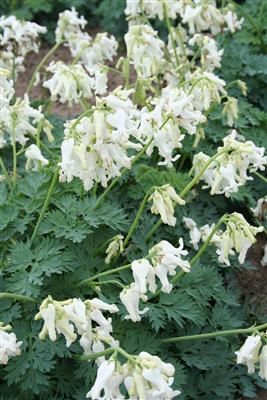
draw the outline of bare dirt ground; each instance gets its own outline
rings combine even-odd
[[[247,256],[257,268],[256,270],[243,270],[238,273],[238,281],[242,288],[243,294],[242,300],[247,304],[248,309],[247,311],[253,321],[253,315],[259,315],[265,320],[260,323],[267,321],[267,267],[262,267],[260,263],[263,252],[263,247],[267,242],[267,236],[263,233],[257,235],[257,243],[250,248]],[[23,98],[29,82],[38,64],[51,48],[51,45],[43,42],[38,54],[32,53],[28,54],[25,63],[26,71],[19,76],[16,86],[17,96]],[[81,114],[83,111],[79,104],[74,104],[73,108],[68,108],[68,106],[57,101],[52,105],[51,114],[56,114],[65,118]],[[73,61],[68,49],[62,46],[47,60],[46,65],[47,67],[52,60],[56,61],[60,60],[67,63]],[[109,72],[108,91],[111,91],[120,85],[124,85],[124,79],[119,75],[113,72]],[[32,99],[39,99],[42,92],[41,86],[33,87],[29,97]],[[258,396],[253,399],[258,400],[267,400],[267,391],[263,389],[259,389]],[[100,30],[94,29],[88,33],[93,36]],[[107,65],[114,68],[117,62],[117,59]],[[45,88],[44,97],[49,99],[49,91]],[[248,398],[243,398],[243,400],[248,400]]]

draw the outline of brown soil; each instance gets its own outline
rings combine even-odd
[[[257,315],[265,319],[261,321],[263,323],[267,321],[267,267],[262,267],[260,263],[263,252],[263,247],[267,242],[267,236],[263,233],[257,235],[257,242],[249,249],[247,258],[251,260],[253,264],[258,269],[254,270],[243,270],[238,272],[238,281],[242,288],[243,294],[243,300],[248,306],[248,314],[252,316]],[[19,76],[16,86],[17,97],[23,97],[27,89],[28,84],[38,64],[51,48],[51,46],[45,42],[42,45],[38,54],[32,53],[28,54],[25,63],[26,72]],[[68,106],[57,101],[52,105],[51,114],[56,114],[63,117],[68,117],[81,114],[83,111],[79,104],[74,104],[72,108],[68,108]],[[67,63],[73,60],[67,48],[62,46],[46,61],[46,67],[53,60],[57,61],[60,60]],[[111,91],[120,85],[124,85],[124,79],[119,75],[113,72],[108,73],[109,82],[108,91]],[[32,99],[39,99],[43,89],[39,86],[33,87],[29,97]],[[258,396],[253,399],[258,400],[267,400],[267,391],[264,389],[259,389]],[[122,54],[119,54],[118,58],[112,62],[107,63],[107,65],[114,68],[116,66],[117,60]],[[92,37],[99,31],[99,29],[94,29],[88,32]],[[45,88],[45,98],[49,98],[49,91]],[[242,400],[249,400],[247,397]]]

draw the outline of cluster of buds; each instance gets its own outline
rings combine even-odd
[[[249,336],[246,340],[243,346],[237,351],[235,353],[237,356],[237,364],[245,363],[247,366],[249,375],[255,373],[255,364],[259,362],[260,366],[259,375],[262,379],[267,381],[267,345],[264,345],[262,348],[260,355],[259,356],[259,351],[262,345],[261,338],[260,334],[255,336]]]
[[[175,370],[172,364],[163,362],[158,356],[154,356],[144,351],[137,356],[131,356],[130,360],[125,364],[121,365],[119,361],[113,357],[101,364],[98,369],[96,381],[91,389],[85,396],[93,400],[100,399],[125,399],[120,390],[120,386],[123,381],[130,399],[138,399],[146,400],[155,399],[160,400],[171,399],[182,393],[178,390],[173,391],[171,387],[174,379],[173,377]],[[103,396],[100,396],[103,390]]]
[[[200,180],[204,180],[207,184],[202,187],[205,189],[211,187],[211,195],[224,193],[226,197],[230,197],[230,194],[238,192],[238,187],[243,185],[248,180],[253,180],[252,176],[247,176],[247,171],[251,163],[250,172],[254,172],[260,169],[261,171],[265,170],[265,164],[267,164],[267,158],[264,154],[264,148],[256,147],[252,141],[248,141],[244,143],[235,140],[236,132],[234,129],[232,133],[223,140],[225,146],[217,148],[218,153],[223,152],[208,167],[204,172],[200,178]],[[194,156],[193,164],[195,169],[195,175],[199,172],[205,164],[209,161],[210,157],[201,152]]]
[[[22,342],[23,341],[17,342],[16,334],[12,333],[8,333],[7,330],[11,330],[13,328],[9,325],[5,326],[3,322],[0,322],[0,364],[5,364],[5,366],[8,362],[8,359],[13,356],[20,355],[20,351],[19,347],[21,346]]]
[[[141,259],[133,261],[131,267],[132,267],[134,282],[120,293],[120,299],[127,309],[130,315],[126,315],[125,319],[130,319],[134,322],[141,320],[141,315],[148,311],[148,306],[141,311],[139,309],[139,301],[140,299],[145,302],[149,299],[146,295],[147,289],[147,285],[150,292],[155,293],[157,288],[156,281],[156,277],[159,279],[162,285],[161,290],[166,293],[170,293],[172,289],[172,285],[168,279],[168,275],[175,276],[177,265],[186,273],[190,272],[190,265],[188,261],[183,260],[181,256],[185,256],[189,253],[183,249],[183,240],[181,237],[179,240],[180,247],[176,248],[167,241],[164,240],[149,250],[149,254],[152,264],[146,259]]]
[[[153,204],[150,211],[154,214],[160,214],[163,223],[167,224],[171,226],[175,226],[176,220],[174,216],[174,201],[181,205],[185,205],[185,201],[178,196],[175,191],[173,187],[168,184],[158,187],[157,187],[152,195],[148,198],[148,202],[153,200]]]
[[[42,303],[40,307],[40,311],[35,317],[35,321],[41,318],[45,321],[39,337],[42,341],[48,334],[51,341],[56,341],[56,333],[63,334],[66,340],[66,346],[68,347],[76,340],[77,336],[74,330],[75,325],[77,332],[81,337],[79,343],[83,347],[85,355],[95,353],[104,350],[104,343],[108,343],[111,347],[115,347],[120,344],[113,339],[109,332],[112,332],[111,318],[106,319],[101,310],[109,311],[110,313],[119,312],[118,308],[114,304],[110,305],[96,298],[84,301],[76,298],[63,301],[56,301],[49,295]],[[94,322],[97,326],[93,327]]]

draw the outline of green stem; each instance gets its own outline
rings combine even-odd
[[[13,156],[13,183],[14,187],[16,184],[17,166],[17,159],[16,144],[15,127],[15,120],[13,116],[12,118],[12,138]]]
[[[209,333],[204,334],[194,335],[183,336],[165,339],[163,339],[163,343],[167,343],[183,341],[191,340],[206,339],[214,338],[220,336],[236,335],[243,334],[247,334],[255,332],[255,330],[262,330],[267,328],[267,323],[265,323],[265,324],[254,327],[242,329],[238,329],[225,331],[220,331]]]
[[[179,165],[177,171],[179,172],[181,171],[185,161],[187,159],[188,155],[188,153],[184,153],[182,156],[181,161],[180,159]]]
[[[3,298],[8,298],[16,300],[22,300],[38,304],[38,301],[29,297],[21,295],[9,293],[0,293],[0,299]]]
[[[47,59],[56,51],[59,46],[65,42],[65,40],[59,40],[59,42],[55,44],[53,48],[47,53],[39,64],[34,72],[29,84],[29,85],[26,92],[29,96],[32,87],[35,80],[36,75],[40,70],[43,66]]]
[[[12,184],[7,171],[3,162],[2,158],[0,156],[0,165],[3,171],[5,177],[10,189],[12,190],[13,186],[12,188]]]
[[[242,6],[238,5],[235,1],[231,0],[227,0],[228,2],[232,4],[248,19],[255,29],[255,31],[256,31],[260,41],[265,54],[267,53],[267,48],[263,38],[263,35],[259,28],[259,27],[256,21],[246,12]]]
[[[167,26],[170,36],[172,45],[174,52],[176,63],[177,68],[180,64],[178,55],[177,53],[176,46],[173,35],[172,29],[169,18],[167,12],[165,3],[163,2],[164,15],[166,20]]]
[[[111,347],[107,349],[106,349],[101,352],[96,353],[88,355],[80,356],[72,354],[72,358],[75,360],[84,361],[97,358],[103,356],[107,355],[111,353],[119,352],[121,354],[127,359],[131,361],[133,363],[135,363],[135,361],[134,357],[129,354],[124,350],[119,347]]]
[[[131,267],[131,264],[127,264],[127,265],[122,266],[114,269],[103,272],[93,276],[92,277],[82,281],[76,285],[75,284],[75,288],[77,288],[81,286],[89,283],[92,281],[94,281],[99,278],[105,276],[121,271],[125,269],[127,269]]]
[[[44,145],[42,141],[40,141],[40,146],[53,157],[54,157],[54,153],[46,146]],[[36,141],[37,141],[37,140],[36,136],[31,133],[28,130],[28,133],[27,131],[28,135]]]
[[[59,165],[56,169],[55,173],[48,192],[47,196],[40,215],[36,226],[32,236],[31,239],[31,243],[33,243],[36,237],[39,230],[44,216],[51,199],[53,192],[55,186],[58,178],[59,172],[61,167]]]
[[[144,197],[137,214],[133,223],[123,243],[123,248],[125,248],[140,218],[149,196],[155,189],[155,187],[151,187],[147,192]]]
[[[257,176],[257,177],[261,179],[265,182],[267,183],[267,179],[257,172],[256,171],[252,173]]]
[[[81,185],[80,196],[80,200],[83,201],[84,199],[84,188],[83,181],[81,181]]]
[[[114,280],[109,280],[105,281],[97,281],[99,282],[91,281],[92,286],[93,285],[96,286],[103,284],[112,284],[112,283],[117,285],[123,288],[124,290],[125,286],[125,284],[124,286],[121,282]]]
[[[205,171],[214,160],[222,154],[232,150],[226,149],[228,150],[223,150],[217,153],[212,157],[207,162],[202,168],[199,172],[185,188],[179,195],[180,198],[183,198],[187,193],[199,180]],[[152,235],[159,227],[162,223],[162,222],[161,218],[157,223],[146,236],[145,238],[145,242],[149,241],[148,240]]]
[[[194,62],[198,56],[200,52],[200,48],[197,49],[199,50],[197,50],[189,64],[188,64],[186,68],[182,74],[179,80],[178,85],[178,89],[181,86],[182,82],[185,83],[187,82],[183,82],[184,77],[186,74],[190,69]],[[190,82],[189,80],[188,82]]]

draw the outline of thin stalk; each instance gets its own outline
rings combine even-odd
[[[56,169],[55,173],[48,192],[47,196],[40,215],[36,226],[32,236],[31,239],[31,243],[33,243],[37,235],[39,230],[44,216],[51,199],[53,192],[55,186],[58,178],[59,172],[61,167],[59,165]]]
[[[121,354],[127,359],[133,363],[135,363],[135,361],[134,357],[129,354],[124,350],[119,347],[109,347],[109,348],[104,350],[101,352],[96,353],[88,355],[80,356],[73,354],[72,353],[72,358],[75,360],[85,361],[88,360],[93,359],[110,354],[111,353],[119,352]]]
[[[15,128],[15,120],[13,116],[12,118],[12,138],[13,156],[13,186],[17,185],[16,184],[17,166],[17,158],[16,145]]]
[[[200,52],[200,48],[199,47],[197,51],[194,55],[192,59],[182,74],[180,78],[178,83],[178,87],[180,87],[184,78],[184,77],[188,71],[189,71],[195,60],[198,56]],[[187,82],[190,82],[190,80],[188,81],[183,82],[183,84]]]
[[[6,293],[2,292],[4,293],[0,293],[0,299],[4,298],[8,298],[16,300],[22,300],[38,304],[39,302],[36,300],[26,296],[10,293]]]
[[[47,59],[56,51],[59,46],[65,42],[65,40],[59,40],[59,42],[55,44],[53,48],[46,54],[39,64],[34,72],[29,84],[29,85],[26,92],[29,96],[32,87],[35,80],[36,75],[40,70],[43,66]]]
[[[127,265],[122,266],[111,270],[105,271],[96,275],[92,276],[92,277],[82,281],[76,285],[75,284],[75,289],[81,286],[89,283],[92,281],[94,281],[99,278],[105,276],[121,271],[125,269],[127,269],[131,267],[131,264],[127,264]]]
[[[124,286],[121,282],[114,280],[108,280],[106,281],[97,281],[99,282],[92,281],[91,284],[95,286],[101,285],[104,284],[112,284],[112,283],[117,285],[123,288],[124,290],[125,284]]]
[[[267,183],[267,179],[257,172],[256,171],[252,173],[257,176],[257,177],[261,179],[265,182]]]
[[[40,146],[53,157],[54,157],[54,153],[46,146],[44,145],[42,141],[40,141]],[[28,135],[36,141],[37,141],[37,140],[36,136],[31,133],[28,130]]]
[[[164,15],[166,20],[167,26],[170,36],[172,45],[174,52],[176,62],[176,66],[178,67],[180,63],[179,61],[179,57],[177,53],[176,46],[173,35],[172,29],[169,18],[167,12],[165,3],[163,2]]]
[[[178,337],[163,339],[163,343],[167,343],[185,341],[192,340],[205,339],[216,338],[214,337],[233,335],[246,334],[253,333],[257,330],[263,330],[267,328],[267,323],[265,323],[265,324],[254,327],[247,328],[243,329],[239,329],[224,331],[218,331],[210,333],[195,335],[191,335]]]
[[[155,187],[151,187],[147,192],[144,197],[137,214],[133,223],[123,243],[123,248],[125,248],[140,218],[149,196],[155,189]]]
[[[2,158],[0,156],[0,165],[4,174],[5,177],[10,189],[12,190],[13,186],[12,188],[12,184],[7,171],[3,162]]]

